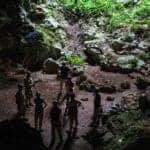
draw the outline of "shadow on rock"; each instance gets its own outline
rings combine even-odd
[[[146,135],[148,136],[144,136],[138,139],[134,142],[133,143],[126,146],[123,150],[149,150],[150,146],[150,135]]]
[[[74,129],[72,133],[70,132],[72,131],[69,131],[67,132],[68,136],[64,144],[63,149],[64,150],[70,150],[73,143],[74,138],[76,137],[77,129]]]
[[[33,128],[27,123],[26,123],[21,119],[12,119],[14,120],[10,120],[2,121],[0,124],[0,149],[3,150],[8,150],[12,149],[19,150],[46,150],[46,148],[43,142],[43,140],[40,133]]]

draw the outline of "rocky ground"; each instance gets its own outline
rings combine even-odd
[[[105,81],[110,80],[116,85],[119,86],[121,82],[127,80],[129,81],[131,85],[131,89],[121,92],[111,93],[113,94],[102,93],[102,104],[104,112],[104,113],[108,113],[113,105],[114,107],[116,102],[120,104],[122,96],[131,94],[133,97],[137,95],[139,91],[137,89],[134,84],[135,81],[126,75],[119,74],[113,73],[108,73],[101,71],[100,71],[99,67],[94,67],[87,65],[85,70],[85,74],[86,74],[88,79],[94,81],[96,81],[96,83],[101,83]],[[33,88],[34,94],[36,91],[40,91],[48,104],[48,107],[46,108],[44,117],[43,126],[44,132],[42,132],[42,134],[45,144],[48,146],[50,142],[51,137],[50,128],[49,111],[51,106],[52,101],[56,98],[59,91],[59,82],[60,81],[56,80],[56,75],[50,75],[42,74],[41,72],[37,72],[32,74],[32,77],[36,83],[35,87]],[[93,94],[90,92],[78,90],[80,89],[76,86],[75,90],[76,96],[77,99],[81,101],[84,108],[84,109],[80,108],[79,113],[79,124],[77,138],[75,138],[72,144],[70,149],[76,150],[77,149],[83,150],[84,149],[90,150],[91,148],[89,144],[84,140],[83,140],[82,136],[87,134],[86,133],[91,129],[90,125],[92,120],[93,106]],[[17,83],[14,84],[5,88],[1,89],[0,94],[1,105],[0,106],[0,111],[1,121],[6,119],[10,119],[14,117],[15,117],[16,111],[17,111],[15,101],[15,97],[14,97],[16,90]],[[29,108],[26,115],[28,119],[28,121],[34,128],[34,108]],[[115,98],[115,100],[113,101],[107,101],[106,98],[107,96],[111,96]],[[63,130],[64,134],[64,138],[66,139],[66,135],[67,125],[66,125]],[[20,80],[22,80],[23,75],[17,75],[16,77]],[[63,105],[61,105],[62,110],[64,111],[65,107],[64,103]],[[88,100],[84,101],[81,99],[85,99],[88,98]],[[133,74],[134,77],[137,74]],[[74,78],[75,82],[76,78]],[[149,89],[147,92],[149,93]],[[18,82],[21,83],[21,81]]]
[[[73,141],[70,148],[67,140],[60,149],[84,150],[82,149],[91,150],[92,148],[92,135],[95,131],[87,135],[93,129],[90,125],[92,120],[93,106],[93,96],[92,91],[93,87],[97,87],[100,91],[102,98],[103,115],[108,117],[108,121],[104,126],[100,125],[96,130],[96,134],[93,137],[100,136],[100,141],[96,142],[103,146],[103,150],[120,150],[130,143],[131,139],[135,139],[142,136],[141,132],[145,133],[150,133],[149,124],[149,119],[142,114],[138,108],[138,96],[142,93],[146,93],[149,99],[150,83],[149,77],[150,73],[150,65],[149,60],[150,56],[149,47],[150,49],[149,30],[146,24],[141,24],[137,27],[122,28],[109,32],[106,30],[107,18],[102,16],[98,18],[91,18],[87,21],[81,19],[77,19],[75,14],[64,9],[57,3],[53,2],[48,5],[33,5],[29,12],[24,10],[17,1],[16,8],[11,2],[9,8],[5,4],[0,15],[3,23],[0,27],[0,30],[4,30],[7,34],[1,34],[0,51],[1,56],[0,63],[0,77],[2,76],[0,84],[0,121],[8,119],[14,118],[16,113],[15,96],[17,84],[22,82],[24,76],[25,66],[32,70],[32,77],[36,84],[33,89],[34,93],[39,90],[49,105],[45,110],[45,115],[43,125],[44,132],[41,133],[46,146],[48,146],[51,138],[49,112],[52,101],[55,100],[59,91],[59,82],[56,78],[56,73],[61,62],[65,60],[66,62],[70,63],[65,56],[76,56],[84,59],[84,64],[69,64],[72,68],[77,67],[77,73],[83,73],[73,78],[77,84],[75,88],[76,98],[82,102],[84,109],[80,108],[79,113],[79,124],[77,137]],[[34,108],[30,108],[27,112],[28,122],[34,127]],[[64,140],[68,139],[66,131],[68,126],[66,125],[63,130]],[[50,74],[46,74],[41,71],[33,72],[40,69],[44,60],[44,71]],[[19,26],[16,30],[12,32],[12,23]],[[64,112],[65,104],[62,103],[61,107]],[[11,14],[12,9],[16,9],[15,14]],[[56,145],[54,149],[58,149],[60,145]],[[10,11],[5,12],[4,9],[5,8]],[[16,20],[20,20],[15,24]],[[18,11],[21,14],[18,16]],[[7,80],[5,81],[5,76]],[[113,110],[113,115],[111,114]]]

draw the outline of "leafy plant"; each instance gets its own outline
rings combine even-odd
[[[150,12],[150,1],[148,0],[141,0],[136,4],[134,4],[131,8],[131,5],[127,6],[123,4],[125,3],[115,1],[113,0],[78,0],[78,4],[77,2],[75,5],[74,0],[65,0],[64,3],[64,5],[65,7],[70,9],[71,10],[77,10],[77,12],[75,13],[81,12],[85,15],[81,15],[79,16],[92,17],[98,17],[103,14],[104,15],[107,17],[108,17],[108,25],[107,29],[111,30],[118,27],[126,25],[126,26],[134,24],[137,20],[142,21],[143,21],[143,17],[148,17],[148,15]]]
[[[66,58],[69,63],[73,65],[77,65],[82,66],[84,63],[84,61],[81,56],[66,56]]]

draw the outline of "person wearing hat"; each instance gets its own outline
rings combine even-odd
[[[52,135],[51,144],[54,144],[55,142],[56,132],[58,133],[61,144],[63,141],[62,131],[62,127],[61,112],[62,114],[60,107],[59,109],[58,102],[56,101],[54,101],[52,106],[50,110],[51,127],[51,133]]]
[[[35,128],[40,131],[42,131],[43,117],[44,113],[44,109],[47,105],[44,99],[40,97],[42,96],[41,95],[38,91],[36,94],[36,98],[34,99],[35,105],[35,117],[34,115]]]
[[[22,90],[23,92],[23,86],[22,85],[18,85],[18,90],[15,96],[16,100],[16,101],[18,112],[19,117],[21,117],[25,118],[25,101],[24,96]]]

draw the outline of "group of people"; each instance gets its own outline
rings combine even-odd
[[[66,106],[63,117],[68,117],[69,121],[69,128],[68,132],[70,136],[75,136],[76,132],[77,132],[78,122],[78,109],[81,105],[83,109],[83,107],[80,101],[76,100],[76,96],[74,90],[75,85],[72,80],[69,67],[65,64],[67,63],[62,63],[62,65],[59,70],[58,75],[60,82],[60,91],[55,101],[53,101],[52,106],[50,109],[51,130],[52,136],[52,144],[55,140],[56,133],[57,135],[58,133],[60,140],[60,142],[63,142],[62,127],[63,129],[62,112],[61,107],[60,107],[63,102],[65,102]],[[33,82],[32,82],[30,73],[26,73],[28,74],[24,80],[24,92],[23,91],[23,87],[22,85],[18,85],[18,90],[16,94],[16,102],[18,109],[18,113],[19,117],[21,117],[25,118],[25,113],[27,109],[28,108],[32,106],[31,100],[33,97],[32,90]],[[35,128],[40,131],[42,131],[42,126],[43,118],[44,108],[47,107],[47,103],[45,101],[41,96],[40,92],[36,92],[36,97],[34,98],[35,108],[34,120],[35,124]],[[99,122],[99,114],[101,106],[101,97],[98,91],[95,88],[94,93],[94,105],[93,120],[93,124],[98,124]],[[25,97],[24,94],[22,93],[25,93]]]
[[[27,109],[33,106],[34,106],[31,101],[31,100],[33,97],[32,87],[34,86],[34,85],[31,78],[31,74],[28,72],[25,79],[24,80],[24,85],[19,84],[18,87],[18,89],[15,96],[16,98],[17,109],[18,109],[17,117],[21,118],[26,119],[26,113]],[[43,117],[44,109],[47,105],[45,101],[41,96],[40,92],[36,92],[36,97],[34,98],[35,108],[35,118],[34,116],[35,124],[35,128],[39,130],[40,131],[42,131],[42,127]],[[23,90],[24,88],[24,92]]]

